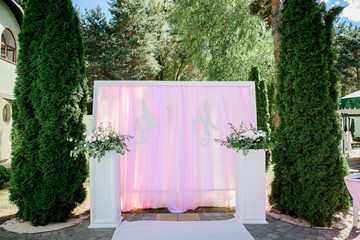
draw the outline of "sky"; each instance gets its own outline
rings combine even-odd
[[[327,7],[330,8],[330,7],[339,5],[345,7],[340,16],[340,22],[344,21],[348,23],[352,22],[355,25],[360,27],[360,0],[319,0],[326,2]],[[79,8],[83,13],[85,8],[89,9],[93,9],[94,8],[98,5],[101,7],[106,16],[107,20],[110,20],[111,16],[108,10],[109,6],[108,5],[108,0],[72,0],[74,7]]]
[[[360,27],[360,0],[321,0],[325,2],[326,2],[328,8],[330,7],[337,6],[341,6],[345,7],[341,14],[340,15],[340,22],[346,21],[348,23],[352,22],[355,25]]]

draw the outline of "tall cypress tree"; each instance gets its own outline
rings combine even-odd
[[[22,113],[22,108],[27,111],[32,111],[34,116],[33,121],[38,124],[25,130],[34,132],[32,141],[36,144],[27,155],[34,154],[34,158],[23,157],[18,149],[14,149],[14,158],[23,160],[13,162],[14,169],[21,169],[15,172],[15,178],[11,198],[19,208],[18,216],[25,220],[30,220],[33,225],[44,225],[51,221],[66,221],[74,207],[85,199],[86,193],[83,184],[87,175],[86,159],[83,154],[75,158],[70,154],[76,140],[82,140],[85,127],[82,121],[84,112],[86,111],[87,91],[85,79],[84,55],[78,20],[70,0],[60,0],[48,1],[30,0],[27,5],[23,28],[23,36],[20,40],[23,53],[19,55],[20,62],[25,61],[18,68],[19,78],[16,84],[20,86],[22,80],[31,86],[29,94],[30,98],[27,105],[19,101],[17,105],[18,114]],[[21,126],[14,124],[13,140],[23,147],[28,147],[29,138],[20,141],[22,132]],[[36,62],[31,65],[24,53],[28,53],[35,58]],[[35,44],[29,40],[37,32],[42,35],[37,35],[39,41]],[[26,69],[35,75],[31,78],[26,78]],[[41,23],[41,27],[37,29],[32,26]],[[22,119],[27,125],[28,119]],[[34,51],[25,52],[28,48]],[[26,181],[20,182],[25,179],[29,182],[29,187]],[[30,163],[23,164],[29,159]],[[29,19],[33,14],[34,18]],[[22,89],[19,87],[18,92]]]
[[[257,67],[253,66],[252,66],[250,71],[249,73],[248,80],[251,81],[255,81],[256,89],[256,95],[257,117],[257,129],[265,131],[267,134],[271,134],[270,123],[269,103],[268,99],[268,95],[266,85],[264,80],[259,78],[259,72]],[[266,154],[266,169],[268,168],[271,160],[271,153],[269,149]]]
[[[257,67],[253,66],[252,66],[250,71],[249,74],[248,80],[251,81],[255,81],[256,89],[257,114],[257,128],[259,129],[267,132],[269,129],[269,117],[268,99],[266,86],[265,81],[259,78],[259,72]]]
[[[14,92],[15,98],[13,102],[12,130],[11,134],[12,146],[12,161],[11,165],[12,173],[10,193],[10,200],[15,203],[19,210],[17,215],[20,219],[33,221],[33,217],[36,213],[39,207],[34,197],[33,193],[41,190],[39,183],[43,180],[41,171],[37,166],[39,145],[37,137],[38,137],[39,122],[35,115],[36,112],[34,104],[41,95],[35,81],[39,78],[39,55],[40,47],[45,28],[45,11],[44,7],[47,1],[43,0],[32,0],[27,3],[23,20],[22,29],[19,35],[19,41],[20,47],[17,66],[17,79],[15,85]]]
[[[275,145],[273,156],[275,178],[272,184],[271,200],[278,209],[290,214],[302,217],[315,226],[330,225],[337,211],[347,211],[349,205],[348,196],[343,179],[347,172],[344,159],[341,153],[339,144],[341,137],[339,118],[337,114],[338,90],[337,86],[338,82],[333,66],[334,57],[332,51],[332,21],[336,15],[336,11],[326,12],[324,5],[320,5],[314,0],[285,0],[281,15],[282,19],[279,31],[281,39],[279,61],[277,105],[279,112],[280,124],[275,133]]]

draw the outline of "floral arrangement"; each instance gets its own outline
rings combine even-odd
[[[230,123],[229,123],[232,133],[224,140],[219,139],[215,139],[215,141],[226,147],[238,151],[242,150],[244,155],[248,155],[249,149],[265,149],[265,150],[270,148],[270,139],[263,130],[258,130],[253,127],[247,128],[242,122],[239,129],[237,129]]]
[[[118,154],[124,155],[125,151],[129,151],[126,141],[128,141],[134,137],[129,135],[124,135],[116,132],[110,124],[105,128],[102,122],[95,131],[90,135],[85,138],[85,140],[79,142],[78,146],[74,148],[73,154],[76,155],[80,152],[87,152],[90,157],[95,158],[97,157],[99,162],[102,157],[104,156],[107,151],[115,150]]]

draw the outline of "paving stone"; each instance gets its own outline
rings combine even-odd
[[[211,216],[209,217],[213,216],[213,213],[200,213],[205,216]]]
[[[41,233],[41,237],[51,236],[50,235],[52,234],[49,232],[44,232],[46,233]]]
[[[281,236],[271,233],[266,236],[272,239],[277,239]]]
[[[337,239],[341,240],[348,239],[354,239],[360,237],[360,229],[345,229],[341,230],[331,229],[319,229],[300,227],[269,217],[267,217],[268,225],[245,225],[245,226],[252,236],[256,239],[268,240],[273,239],[289,240],[304,239],[312,240]],[[38,234],[17,234],[5,231],[0,229],[0,240],[10,240],[14,239],[18,240],[22,239],[39,240],[49,239],[54,240],[111,240],[113,233],[115,229],[88,229],[89,219],[87,219],[75,226],[55,231]],[[234,216],[232,211],[227,213],[203,213],[197,214],[200,221],[209,221],[227,219]],[[145,218],[149,220],[155,220],[157,216],[163,214],[143,213],[132,213],[130,214],[123,214],[125,219],[131,221],[137,221]],[[177,221],[178,217],[176,214],[166,214],[168,215],[175,216]]]
[[[186,213],[184,214],[178,214],[178,221],[200,221],[200,218],[199,214],[195,213]]]
[[[169,214],[165,213],[167,214],[157,214],[156,216],[156,220],[159,221],[175,221],[179,220],[177,218],[177,214]]]

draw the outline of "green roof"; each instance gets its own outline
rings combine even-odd
[[[346,109],[360,109],[360,91],[357,91],[343,97],[341,100],[339,109],[341,110]]]

